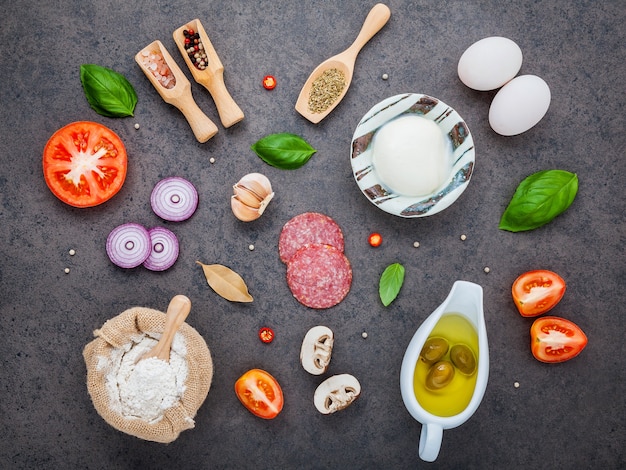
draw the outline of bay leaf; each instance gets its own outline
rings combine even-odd
[[[202,267],[204,274],[209,285],[217,294],[227,300],[235,302],[252,302],[253,298],[250,294],[243,278],[237,273],[224,265],[216,264],[207,265],[197,261],[195,262]]]

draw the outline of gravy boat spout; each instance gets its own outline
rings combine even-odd
[[[461,425],[473,415],[483,398],[487,385],[489,370],[489,355],[486,328],[484,318],[482,286],[466,281],[456,281],[444,302],[432,313],[425,320],[413,336],[406,350],[401,367],[400,380],[401,393],[404,404],[411,416],[422,424],[419,446],[419,455],[422,460],[430,462],[436,460],[440,450],[444,429],[450,429]],[[417,373],[418,361],[422,361],[421,367],[429,367],[420,357],[421,352],[431,333],[436,332],[433,336],[438,336],[453,338],[459,334],[459,328],[455,327],[445,330],[447,323],[439,321],[444,317],[448,318],[458,315],[469,330],[474,329],[477,337],[476,366],[473,377],[466,382],[474,387],[467,405],[455,414],[434,412],[426,409],[417,396]],[[444,388],[433,393],[435,401],[445,395]],[[457,371],[455,375],[463,375]]]

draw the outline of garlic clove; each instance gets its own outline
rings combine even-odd
[[[274,196],[270,181],[265,175],[258,173],[250,173],[241,178],[233,187],[234,195],[231,199],[231,207],[236,217],[243,221],[251,221],[256,219],[262,215],[265,209]]]
[[[258,209],[261,205],[263,198],[256,193],[240,183],[233,185],[234,195],[240,202],[250,207]]]
[[[260,214],[258,209],[248,206],[241,202],[236,196],[231,196],[231,208],[235,217],[242,221],[247,222],[255,220],[259,218],[261,214]]]

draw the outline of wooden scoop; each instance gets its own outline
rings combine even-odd
[[[164,101],[174,106],[180,110],[186,118],[196,138],[200,142],[205,142],[215,135],[218,131],[217,127],[202,111],[195,102],[191,93],[191,84],[160,41],[156,40],[136,54],[135,59],[138,64],[144,73],[161,96]],[[161,55],[166,63],[175,79],[175,84],[172,88],[168,88],[159,81],[151,70],[144,64],[146,57],[144,53],[157,53]]]
[[[315,68],[305,83],[300,93],[295,106],[296,111],[313,123],[318,123],[323,119],[336,107],[346,94],[350,85],[352,79],[356,57],[362,48],[388,21],[391,14],[390,10],[386,5],[379,3],[374,6],[370,11],[356,39],[350,47],[343,52],[328,59]],[[343,73],[345,77],[345,85],[341,93],[329,107],[322,112],[314,113],[309,108],[309,97],[313,82],[322,75],[325,71],[333,68],[337,69]]]
[[[174,40],[178,47],[195,80],[206,88],[211,95],[216,105],[223,126],[227,128],[235,124],[244,118],[244,114],[229,93],[224,83],[223,74],[224,68],[199,19],[195,19],[174,31],[173,36]],[[191,61],[186,50],[185,39],[183,31],[188,29],[192,29],[199,34],[201,42],[207,55],[208,61],[208,66],[202,70],[198,69]]]
[[[170,356],[171,344],[178,329],[186,319],[191,309],[191,302],[189,298],[183,295],[176,295],[170,302],[166,314],[165,324],[163,333],[157,344],[149,351],[142,356],[140,360],[155,357],[164,361],[169,362]]]

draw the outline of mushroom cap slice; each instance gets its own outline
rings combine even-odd
[[[312,328],[307,332],[303,340],[300,355],[300,360],[304,369],[311,374],[316,375],[320,375],[326,372],[330,362],[334,340],[334,336],[332,330],[325,326],[320,325]]]
[[[327,379],[318,386],[314,394],[314,404],[318,411],[323,414],[330,414],[346,408],[358,398],[361,391],[361,387],[359,381],[353,376],[349,374],[339,374],[331,377]]]

